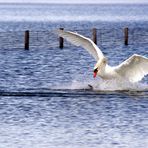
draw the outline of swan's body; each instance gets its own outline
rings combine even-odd
[[[102,52],[92,40],[79,34],[73,32],[61,30],[58,30],[56,31],[58,35],[64,38],[68,41],[77,46],[81,46],[87,50],[95,59],[97,62],[94,68],[94,76],[95,78],[97,74],[99,76],[103,79],[114,79],[125,80],[131,82],[137,82],[141,80],[144,76],[148,74],[148,58],[135,54],[130,57],[119,65],[114,67],[109,66],[106,58]]]

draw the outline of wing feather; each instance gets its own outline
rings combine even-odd
[[[115,67],[115,71],[126,79],[132,82],[137,82],[141,80],[144,76],[148,74],[148,58],[146,58],[146,57],[135,54],[133,55],[129,58],[120,64],[119,66]]]
[[[68,31],[60,30],[61,29],[57,30],[56,29],[56,33],[60,36],[64,38],[68,41],[77,46],[81,46],[82,47],[88,51],[90,55],[92,55],[95,59],[97,61],[102,58],[104,58],[104,56],[102,52],[92,40],[77,33]]]

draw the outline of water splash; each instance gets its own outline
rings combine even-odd
[[[148,90],[148,85],[143,83],[132,83],[128,81],[112,80],[99,80],[99,81],[96,85],[96,81],[94,85],[92,85],[94,90],[110,91],[122,90],[137,91],[144,91]]]
[[[54,87],[54,89],[62,89],[79,90],[88,90],[88,89],[96,91],[122,91],[126,90],[133,91],[148,91],[148,85],[145,83],[132,83],[128,81],[111,80],[107,80],[97,79],[95,80],[85,80],[87,81],[74,80],[70,83],[69,84],[65,84],[59,85]]]

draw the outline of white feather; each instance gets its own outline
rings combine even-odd
[[[135,54],[133,55],[129,58],[120,64],[119,66],[115,67],[115,71],[120,75],[126,79],[132,82],[137,82],[141,80],[144,76],[148,74],[148,58],[146,58],[146,57]]]
[[[68,31],[61,30],[57,30],[56,33],[60,36],[64,38],[68,41],[77,46],[80,46],[84,48],[88,51],[90,55],[92,55],[95,59],[97,61],[100,59],[104,58],[104,56],[102,52],[96,45],[92,40],[77,33],[72,32]]]

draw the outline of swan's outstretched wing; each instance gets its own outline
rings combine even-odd
[[[96,60],[97,61],[102,58],[104,58],[104,56],[102,52],[92,40],[77,33],[68,31],[60,30],[56,30],[56,33],[60,36],[64,38],[68,41],[77,46],[80,46],[86,49]]]
[[[148,74],[148,58],[146,58],[146,57],[135,54],[133,55],[125,61],[119,65],[120,66],[115,67],[115,70],[118,74],[122,76],[126,79],[132,82],[137,82],[141,80],[144,76]]]

